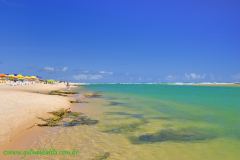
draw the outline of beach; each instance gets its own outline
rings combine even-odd
[[[24,151],[35,150],[46,150],[53,149],[59,151],[64,150],[73,151],[77,151],[78,155],[28,155],[23,158],[30,159],[65,159],[98,160],[102,159],[113,160],[155,160],[159,159],[182,160],[200,160],[204,158],[206,160],[223,160],[227,159],[236,160],[239,155],[238,149],[240,145],[239,136],[240,131],[238,125],[240,120],[237,115],[240,102],[236,95],[240,95],[239,87],[211,86],[181,86],[150,84],[132,85],[116,84],[90,85],[73,88],[78,94],[69,96],[47,95],[49,91],[64,89],[66,86],[59,84],[51,85],[41,84],[37,84],[33,86],[18,86],[14,87],[6,86],[1,86],[1,100],[6,104],[11,104],[7,107],[2,108],[5,116],[1,115],[1,126],[7,131],[3,132],[1,138],[6,140],[2,148],[0,146],[1,151],[8,150]],[[49,126],[47,127],[31,126],[39,121],[38,117],[49,117],[48,112],[70,107],[71,113],[80,113],[88,118],[85,119],[96,122],[93,124],[85,123],[70,125]],[[22,157],[15,155],[1,156],[5,159],[9,159]],[[69,103],[69,100],[77,100],[80,96],[82,101],[78,103]],[[11,99],[12,103],[5,102]],[[6,135],[11,132],[11,136]],[[23,111],[20,107],[24,107]],[[87,97],[83,98],[85,94]]]
[[[240,55],[240,1],[181,1],[177,0],[169,1],[133,1],[129,0],[109,1],[72,0],[74,1],[32,0],[0,0],[0,100],[0,160],[179,160],[240,160],[240,67],[239,63]]]
[[[4,145],[6,143],[10,142],[13,137],[25,130],[39,121],[37,117],[45,116],[47,112],[55,110],[61,108],[68,108],[70,104],[67,98],[58,96],[48,95],[46,94],[53,90],[57,90],[65,88],[65,85],[61,84],[36,84],[24,86],[9,86],[1,83],[0,88],[0,103],[1,101],[0,110],[0,123],[1,127],[0,134],[0,145]]]

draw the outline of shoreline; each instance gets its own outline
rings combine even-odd
[[[59,96],[55,95],[48,95],[47,93],[54,90],[60,90],[66,88],[64,84],[33,84],[35,85],[23,86],[14,86],[0,85],[0,99],[1,103],[0,112],[0,123],[1,127],[0,136],[0,142],[1,150],[10,143],[17,137],[25,132],[28,128],[32,126],[36,123],[40,121],[37,117],[45,117],[49,116],[47,112],[48,112],[62,108],[69,108],[71,105],[68,97]]]
[[[10,139],[12,140],[8,142],[1,146],[0,147],[0,158],[7,159],[15,158],[19,158],[21,157],[17,155],[13,156],[7,156],[3,154],[3,151],[25,151],[33,149],[34,150],[40,150],[43,148],[38,148],[39,144],[44,146],[51,142],[46,141],[46,137],[52,137],[53,139],[57,137],[63,133],[60,132],[65,131],[69,129],[73,129],[71,128],[58,126],[56,127],[36,127],[38,126],[23,130]],[[98,101],[103,101],[99,99],[95,102],[95,99],[87,98],[87,102],[79,103],[71,103],[65,108],[71,108],[72,113],[73,112],[79,112],[91,117],[98,117],[101,113],[102,115],[102,110],[99,110],[95,107],[100,104],[99,103]],[[69,101],[68,102],[73,99],[75,100],[78,98],[85,98],[80,95],[76,94],[77,95],[71,95],[66,97],[62,96],[58,96],[58,97],[67,99]],[[73,150],[76,148],[72,147],[68,146],[69,147],[54,147],[54,149],[59,150]],[[41,117],[46,116],[43,118],[49,118],[51,115],[46,112],[46,113],[41,115]],[[24,158],[39,158],[39,154],[38,156],[31,155],[33,156],[28,156]],[[85,125],[81,126],[86,128],[82,130],[84,132],[85,129],[89,130],[89,126],[88,125],[84,126]],[[50,157],[44,156],[40,158],[48,158]],[[58,157],[62,158],[65,156],[60,156]],[[31,126],[29,123],[27,127]],[[57,96],[55,95],[48,95],[51,96]],[[83,91],[84,94],[87,91]],[[52,157],[55,158],[57,157]]]

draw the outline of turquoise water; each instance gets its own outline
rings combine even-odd
[[[127,85],[119,84],[107,85],[99,84],[86,86],[87,89],[96,92],[101,92],[107,103],[103,106],[106,110],[102,119],[100,127],[101,131],[110,134],[116,134],[124,136],[133,145],[141,146],[143,151],[147,154],[164,144],[168,144],[170,146],[161,148],[167,150],[172,147],[172,150],[176,149],[176,145],[170,145],[173,143],[182,144],[181,149],[185,150],[192,149],[191,154],[195,153],[196,157],[184,158],[187,159],[197,159],[202,152],[206,154],[205,159],[222,159],[220,158],[237,159],[240,155],[236,148],[240,148],[240,87],[184,86],[170,85],[148,84]],[[159,157],[164,156],[159,153]]]
[[[32,148],[39,150],[52,148],[60,150],[79,150],[79,156],[53,157],[45,156],[41,159],[65,159],[98,160],[102,159],[113,160],[239,160],[240,154],[239,150],[240,146],[240,87],[187,86],[150,84],[139,84],[135,85],[121,84],[99,84],[82,86],[74,89],[80,94],[74,95],[70,100],[81,100],[81,103],[71,104],[71,110],[75,112],[81,112],[92,120],[94,120],[94,125],[78,125],[74,126],[45,128],[43,134],[36,134],[37,138],[29,138],[26,146]],[[101,96],[90,97],[85,95],[94,92],[98,92]]]

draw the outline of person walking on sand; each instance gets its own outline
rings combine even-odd
[[[66,85],[67,90],[70,90],[70,85],[68,81]]]

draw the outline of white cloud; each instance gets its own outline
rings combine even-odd
[[[62,71],[65,72],[68,70],[68,66],[67,68],[66,66],[62,68]]]
[[[207,74],[201,74],[191,73],[187,74],[189,73],[185,73],[184,77],[188,80],[200,80],[205,79],[206,75]]]
[[[104,71],[99,71],[100,74],[105,74],[112,75],[113,73],[114,72]]]
[[[82,80],[86,81],[91,80],[89,81],[93,80],[97,80],[102,79],[108,76],[113,75],[113,72],[105,71],[104,70],[100,71],[94,71],[82,70],[77,73],[78,74],[73,75],[73,78],[76,80]]]
[[[167,75],[165,79],[170,81],[175,80],[176,80],[176,76],[174,75]]]
[[[66,72],[68,69],[68,67],[64,66],[66,67],[60,68],[47,66],[43,68],[44,71],[49,72]]]
[[[79,75],[75,75],[72,77],[76,80],[96,80],[101,79],[104,77],[102,75],[96,74],[77,74]]]
[[[49,72],[54,72],[55,70],[55,68],[53,67],[47,67],[49,66],[45,67],[44,66],[43,70]]]

